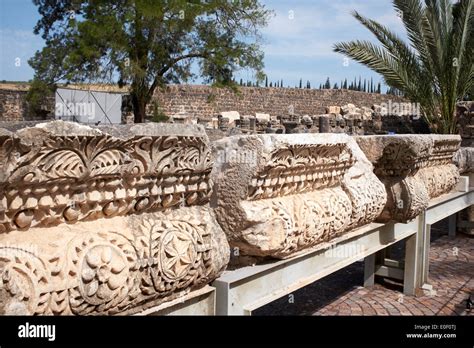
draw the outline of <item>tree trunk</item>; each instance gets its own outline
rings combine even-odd
[[[135,94],[132,94],[132,102],[134,114],[134,122],[137,123],[141,123],[145,122],[146,110],[146,104],[147,106],[146,98],[140,96]]]

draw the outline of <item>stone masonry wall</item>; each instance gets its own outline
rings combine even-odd
[[[374,94],[345,90],[328,90],[284,88],[241,87],[237,93],[228,89],[199,85],[174,85],[166,87],[164,91],[156,91],[155,98],[164,114],[171,116],[182,112],[198,118],[209,118],[223,111],[237,111],[242,115],[255,115],[255,113],[267,113],[273,116],[284,115],[291,113],[298,115],[309,115],[324,114],[327,107],[333,105],[343,105],[351,103],[359,107],[370,107],[374,104],[380,104],[389,100],[396,102],[404,100],[397,96],[382,94]]]
[[[22,121],[26,112],[27,108],[26,98],[25,98],[27,91],[9,90],[0,89],[0,121]]]
[[[332,105],[343,105],[351,103],[359,107],[370,107],[374,104],[380,104],[389,100],[393,102],[403,100],[393,95],[375,94],[345,90],[323,90],[286,88],[240,87],[238,93],[222,88],[214,88],[202,85],[172,85],[156,92],[154,98],[163,112],[169,116],[180,113],[184,113],[194,117],[203,118],[209,118],[223,111],[237,111],[242,115],[253,115],[258,112],[265,113],[276,116],[292,113],[299,115],[312,115],[325,113],[325,108]],[[28,114],[28,105],[25,101],[27,90],[15,90],[0,88],[0,121],[12,121],[33,120],[41,118]],[[54,113],[54,100],[46,100],[44,108]],[[153,104],[150,102],[148,113],[152,115]]]
[[[0,122],[21,121],[33,121],[54,118],[54,108],[55,102],[54,97],[46,97],[40,106],[41,111],[35,115],[31,114],[29,108],[26,98],[28,91],[28,87],[23,87],[20,89],[13,89],[3,88],[0,84]]]

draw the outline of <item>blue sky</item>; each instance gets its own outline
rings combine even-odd
[[[294,86],[299,83],[299,79],[310,80],[312,87],[316,87],[330,77],[332,83],[339,82],[347,77],[349,81],[358,76],[380,80],[380,76],[350,60],[348,66],[344,66],[344,57],[332,51],[332,45],[336,42],[357,39],[366,39],[375,41],[370,33],[359,24],[349,13],[355,9],[364,15],[377,20],[403,36],[403,27],[393,8],[390,0],[262,0],[268,9],[272,9],[275,13],[268,26],[262,32],[264,41],[263,48],[265,55],[265,71],[271,81],[283,79],[285,85]],[[31,0],[0,0],[0,80],[30,80],[33,76],[33,71],[26,62],[36,50],[41,49],[43,42],[39,36],[34,35],[32,31],[39,15]],[[237,78],[252,79],[252,72],[242,71],[237,74]]]

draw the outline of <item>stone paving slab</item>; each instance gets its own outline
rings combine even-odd
[[[403,295],[401,284],[384,281],[377,283],[371,288],[362,288],[363,270],[363,262],[358,262],[302,289],[289,296],[278,300],[258,310],[255,315],[399,315],[403,316],[418,315],[474,315],[474,310],[467,309],[466,302],[469,296],[474,300],[474,238],[459,233],[454,240],[449,237],[433,229],[433,235],[430,253],[430,283],[433,287],[432,291],[427,290],[415,297]]]

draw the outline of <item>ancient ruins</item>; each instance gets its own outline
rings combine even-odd
[[[218,276],[226,266],[229,254],[227,241],[209,206],[211,159],[207,137],[201,126],[180,127],[173,125],[144,125],[91,128],[72,123],[57,121],[11,132],[0,128],[1,159],[0,221],[2,228],[0,251],[1,282],[0,289],[0,314],[110,314],[137,310],[172,299],[208,283]]]
[[[222,274],[227,266],[231,249],[238,248],[240,255],[285,259],[373,222],[408,222],[426,208],[430,200],[451,191],[458,182],[460,172],[452,160],[462,141],[459,136],[437,135],[382,135],[354,137],[344,134],[252,134],[227,137],[210,142],[203,125],[149,124],[90,127],[61,121],[30,125],[18,123],[4,124],[0,131],[0,314],[131,314],[181,297],[210,283]],[[472,163],[472,154],[456,154],[456,162],[466,170]]]
[[[306,135],[280,135],[240,136],[227,138],[214,143],[217,161],[213,171],[215,186],[212,203],[215,201],[218,221],[227,235],[231,246],[239,248],[244,254],[259,256],[286,257],[300,250],[334,238],[349,229],[371,222],[381,213],[386,201],[386,194],[383,186],[373,173],[372,166],[358,148],[353,139],[346,135],[311,134]]]
[[[457,135],[400,135],[396,136],[365,136],[356,138],[359,145],[368,158],[374,165],[377,177],[384,183],[387,193],[387,203],[382,213],[376,221],[385,222],[392,220],[403,222],[413,219],[422,211],[427,208],[429,200],[452,190],[457,184],[459,177],[459,171],[453,162],[453,157],[460,145],[462,139]]]

